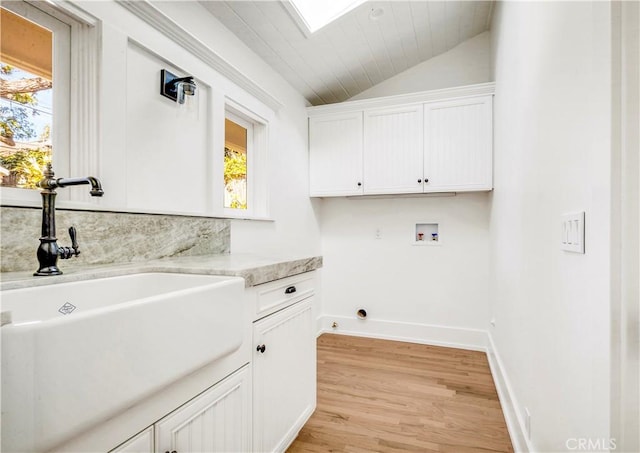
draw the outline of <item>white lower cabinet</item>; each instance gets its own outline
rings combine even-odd
[[[209,452],[234,452],[245,453],[251,451],[251,390],[250,367],[246,365],[217,384],[202,393],[110,452],[111,453],[184,453]]]
[[[218,384],[192,400],[155,424],[155,436],[156,452],[161,453],[169,452],[184,453],[207,452],[247,452],[251,450],[251,413],[250,374],[249,367],[246,366]]]
[[[287,448],[315,409],[316,399],[316,337],[312,328],[312,296],[255,322],[253,333],[254,344],[253,375],[253,452],[282,452]]]

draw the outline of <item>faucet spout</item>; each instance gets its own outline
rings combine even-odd
[[[69,186],[82,185],[91,185],[90,195],[100,197],[104,194],[100,181],[96,178],[92,176],[81,178],[54,178],[55,174],[50,163],[49,163],[44,173],[44,178],[37,184],[43,189],[43,193],[55,193],[55,189],[59,187],[61,188]]]
[[[100,197],[104,194],[100,181],[96,178],[92,176],[90,176],[83,178],[58,178],[55,182],[57,187],[64,187],[77,185],[90,184],[91,188],[90,192],[91,196],[95,196]]]

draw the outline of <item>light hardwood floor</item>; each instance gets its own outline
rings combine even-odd
[[[317,341],[318,365],[318,394],[317,409],[288,450],[289,453],[306,452],[449,452],[453,453],[490,452],[513,452],[486,355],[482,352],[331,334],[323,334]]]

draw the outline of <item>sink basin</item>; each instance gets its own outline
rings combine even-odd
[[[243,341],[243,278],[167,273],[141,273],[129,275],[1,291],[3,322],[12,321],[2,326],[2,451],[41,451],[50,449],[124,410],[186,375],[238,349]]]

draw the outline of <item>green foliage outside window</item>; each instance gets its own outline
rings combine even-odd
[[[35,138],[36,134],[29,117],[38,115],[38,111],[28,106],[37,106],[38,102],[36,95],[31,92],[12,92],[4,95],[6,99],[11,101],[11,105],[4,105],[0,106],[0,135],[11,140],[27,140]],[[12,75],[14,69],[12,66],[3,64],[0,67],[0,74],[6,76]]]
[[[245,154],[229,148],[225,147],[224,166],[224,181],[225,187],[229,187],[235,182],[244,182],[246,185],[247,167],[247,159]],[[229,207],[236,209],[247,209],[247,201],[239,198],[237,194],[233,193],[233,190],[229,190],[232,194],[232,199]]]
[[[225,157],[224,161],[225,165],[224,170],[224,183],[226,185],[233,180],[241,180],[246,179],[247,169],[247,165],[246,154],[225,147]]]
[[[46,164],[51,161],[51,147],[43,144],[50,139],[50,125],[46,126],[38,138],[42,145],[37,142],[25,142],[36,138],[36,132],[34,128],[33,118],[39,114],[35,107],[39,104],[35,91],[20,91],[21,87],[36,79],[23,79],[16,81],[17,85],[12,89],[6,87],[11,86],[6,78],[14,72],[14,68],[5,64],[0,64],[0,75],[4,76],[2,80],[3,86],[2,97],[7,101],[0,105],[0,144],[2,148],[0,155],[0,166],[10,174],[2,176],[2,185],[32,189],[38,189],[38,183],[43,177],[43,171]],[[37,90],[49,88],[50,83],[45,86],[31,87],[31,90]],[[17,139],[24,142],[21,144],[16,144]]]
[[[51,151],[47,148],[41,148],[39,149],[20,149],[11,154],[0,156],[0,165],[10,171],[11,178],[15,180],[15,186],[23,188],[34,189],[38,189],[38,182],[43,179],[43,170],[47,162],[50,162]]]

